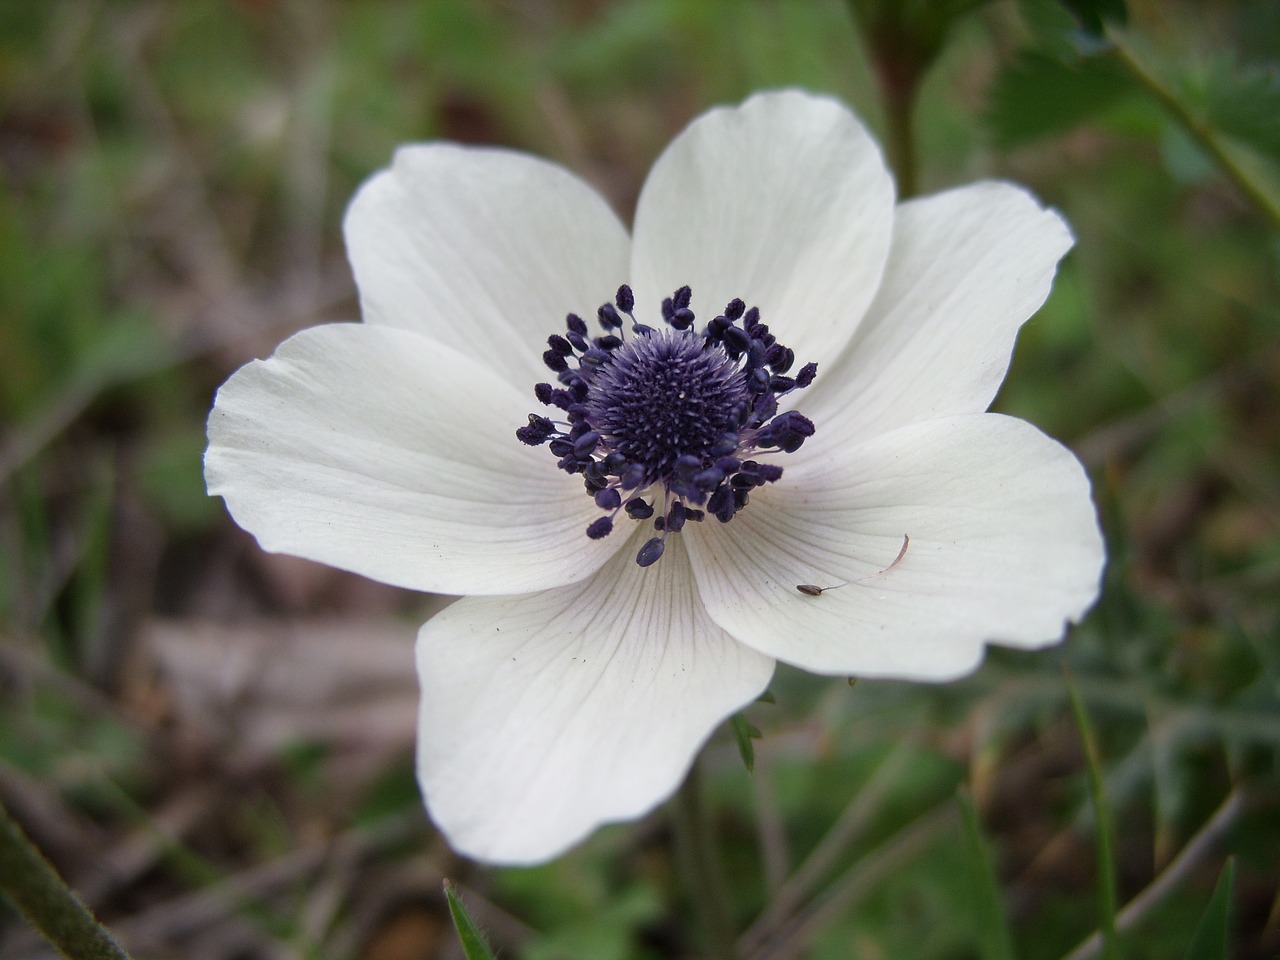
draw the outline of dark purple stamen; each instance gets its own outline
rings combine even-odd
[[[818,367],[811,362],[790,376],[795,357],[761,322],[759,310],[736,298],[699,333],[693,330],[692,289],[684,285],[660,304],[665,328],[655,329],[636,321],[634,293],[625,284],[596,314],[603,334],[592,339],[583,318],[569,313],[565,333],[550,336],[542,359],[559,384],[538,383],[533,391],[539,402],[564,412],[564,421],[532,414],[515,435],[526,445],[548,444],[560,470],[582,475],[587,491],[606,515],[592,522],[585,531],[592,540],[609,535],[620,512],[637,521],[652,520],[660,535],[647,541],[635,559],[644,568],[662,557],[667,536],[710,514],[725,523],[748,504],[750,489],[779,480],[783,468],[745,457],[752,455],[795,452],[815,430],[813,423],[795,410],[778,413],[778,398],[812,383]],[[662,513],[654,518],[656,494],[645,498],[655,487],[663,499]]]

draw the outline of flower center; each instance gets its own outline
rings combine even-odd
[[[662,317],[668,329],[655,329],[635,321],[633,292],[624,284],[612,304],[601,305],[596,315],[603,334],[589,339],[587,324],[575,314],[568,315],[566,334],[550,336],[542,360],[557,376],[560,386],[540,382],[534,390],[537,400],[565,412],[564,421],[533,414],[515,435],[527,445],[549,444],[561,470],[583,476],[586,489],[605,514],[586,528],[588,538],[608,536],[620,511],[637,521],[653,518],[659,493],[663,512],[653,520],[657,532],[637,553],[637,564],[647,567],[661,557],[668,534],[679,531],[687,521],[702,521],[707,513],[726,523],[749,503],[749,490],[781,478],[783,468],[745,457],[769,453],[792,453],[815,431],[812,422],[793,410],[778,414],[778,398],[813,382],[817,364],[805,364],[794,377],[786,375],[794,363],[794,352],[780,344],[761,321],[759,311],[736,298],[700,332],[695,332],[690,287],[684,286],[662,302]],[[623,335],[623,314],[631,321],[629,339]]]

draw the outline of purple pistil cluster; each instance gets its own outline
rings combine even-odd
[[[787,375],[795,360],[793,351],[779,343],[760,320],[759,310],[736,298],[699,333],[695,332],[690,287],[683,286],[661,304],[665,328],[648,327],[634,319],[634,294],[626,284],[596,314],[603,334],[589,339],[587,322],[569,313],[566,334],[549,336],[543,363],[557,375],[559,386],[540,382],[533,391],[540,402],[564,411],[564,421],[533,414],[515,435],[527,445],[549,444],[561,470],[583,476],[587,491],[606,514],[588,525],[586,535],[595,540],[610,534],[620,511],[639,521],[655,515],[656,495],[645,497],[656,486],[662,493],[664,512],[653,521],[659,535],[646,542],[635,559],[644,568],[662,556],[667,535],[710,514],[725,523],[748,504],[751,489],[780,479],[782,467],[745,458],[752,454],[796,451],[815,429],[811,421],[795,411],[778,412],[778,398],[813,382],[817,364],[807,363],[793,376]],[[630,338],[623,335],[624,315],[630,322]]]

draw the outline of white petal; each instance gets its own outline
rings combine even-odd
[[[727,716],[755,698],[768,683],[774,662],[739,644],[712,623],[698,601],[687,559],[677,540],[668,543],[666,554],[647,570],[635,565],[634,553],[652,531],[639,530],[609,564],[582,584],[525,596],[462,599],[425,624],[418,639],[418,667],[423,689],[418,757],[419,777],[430,813],[456,850],[483,861],[512,864],[540,862],[554,857],[604,823],[635,818],[653,808],[676,789],[708,734]]]
[[[523,390],[549,375],[539,360],[548,334],[562,333],[567,312],[590,316],[627,278],[630,242],[625,229],[605,201],[586,184],[554,164],[509,150],[470,148],[447,143],[401,147],[391,168],[367,180],[352,201],[343,227],[366,322],[419,331],[495,369]]]
[[[817,422],[822,442],[844,443],[928,418],[986,411],[1005,375],[1019,327],[1047,298],[1058,261],[1073,244],[1068,227],[1054,211],[1042,208],[1028,193],[1010,184],[986,182],[905,203],[898,208],[889,260],[878,295],[839,362],[823,370],[796,405]],[[805,455],[813,456],[820,445],[815,442]]]
[[[876,145],[858,121],[838,101],[793,91],[756,95],[737,108],[717,108],[696,119],[662,154],[645,183],[636,214],[632,275],[639,309],[655,311],[660,300],[685,283],[693,287],[693,308],[701,321],[712,318],[735,296],[761,308],[764,320],[783,343],[795,350],[799,362],[832,360],[854,330],[877,288],[887,255],[893,216],[894,188]]]
[[[575,480],[557,469],[548,450],[521,445],[514,434],[537,401],[526,399],[487,369],[423,336],[389,328],[342,323],[305,330],[283,343],[270,359],[247,364],[221,388],[209,420],[209,446],[204,464],[210,494],[224,497],[236,523],[255,535],[264,549],[298,555],[403,587],[447,593],[505,593],[534,590],[581,579],[597,568],[618,545],[586,539],[584,527],[600,513]]]
[[[986,641],[1031,649],[1058,641],[1068,621],[1078,620],[1096,599],[1104,552],[1086,477],[1073,454],[1025,422],[991,413],[919,423],[833,453],[829,461],[792,468],[775,484],[752,494],[752,502],[726,526],[688,525],[683,532],[704,601],[714,620],[738,639],[774,657],[819,673],[930,679],[954,677],[975,667]],[[869,576],[893,562],[906,534],[911,542],[901,562],[883,575],[808,597],[795,590],[801,582],[827,586]]]

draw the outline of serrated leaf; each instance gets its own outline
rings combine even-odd
[[[1088,58],[1069,65],[1044,54],[1027,52],[1000,71],[990,91],[985,121],[995,145],[1006,148],[1023,145],[1045,137],[1064,132],[1100,114],[1132,90],[1132,83],[1121,67],[1108,58]]]
[[[761,731],[747,721],[744,714],[739,713],[733,715],[730,719],[730,723],[741,757],[748,772],[753,772],[755,755],[752,740],[762,738]]]
[[[1075,41],[1075,35],[1078,31],[1078,23],[1065,8],[1054,0],[1018,0],[1021,18],[1033,37],[1040,52],[1064,62],[1071,62],[1078,58],[1080,52]]]
[[[487,943],[484,936],[464,905],[451,880],[445,879],[443,886],[452,921],[458,934],[466,960],[496,960],[495,955]]]
[[[1234,859],[1228,859],[1222,871],[1209,904],[1198,926],[1185,960],[1227,960],[1229,947],[1229,918],[1235,874]]]
[[[1102,36],[1105,23],[1114,23],[1122,26],[1128,18],[1124,0],[1061,0],[1062,5],[1076,18],[1082,29],[1095,36]]]
[[[1210,78],[1204,94],[1207,119],[1212,126],[1275,161],[1280,162],[1280,71],[1253,67],[1216,71]]]

